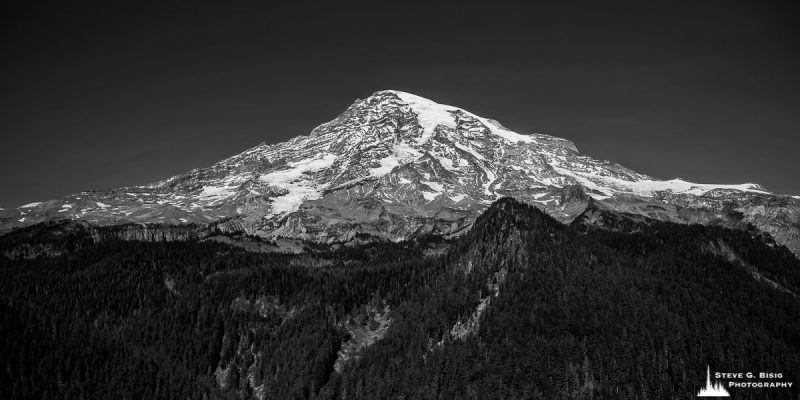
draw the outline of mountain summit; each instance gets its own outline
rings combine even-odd
[[[607,161],[600,161],[581,154],[571,141],[543,134],[518,134],[493,121],[457,107],[443,105],[409,93],[385,89],[356,101],[335,119],[317,127],[309,134],[276,144],[262,144],[212,165],[145,186],[84,192],[55,200],[23,205],[12,210],[0,210],[0,232],[49,220],[78,219],[95,225],[154,224],[159,226],[192,225],[226,231],[242,231],[256,236],[298,238],[328,243],[348,241],[363,234],[387,240],[400,240],[424,234],[457,235],[469,228],[477,216],[496,199],[507,196],[540,208],[564,223],[586,212],[602,210],[636,218],[646,217],[676,222],[744,226],[751,223],[797,253],[800,249],[800,196],[776,195],[755,184],[723,185],[691,183],[680,179],[659,180]]]

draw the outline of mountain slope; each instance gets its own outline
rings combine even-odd
[[[774,194],[755,184],[727,185],[696,184],[678,179],[662,181],[610,162],[596,160],[579,153],[573,142],[541,134],[523,135],[510,131],[498,123],[459,108],[443,105],[405,92],[380,91],[365,99],[356,101],[337,118],[314,129],[310,134],[272,145],[263,144],[212,165],[145,186],[85,192],[55,200],[24,205],[14,210],[0,211],[1,230],[62,218],[80,219],[100,226],[126,223],[199,224],[226,231],[240,231],[265,237],[289,237],[325,242],[349,241],[359,234],[398,240],[424,234],[455,235],[469,228],[477,215],[496,199],[506,195],[541,208],[560,221],[568,222],[584,211],[591,201],[603,209],[682,223],[710,223],[734,226],[752,223],[792,249],[800,252],[800,197]]]
[[[189,240],[177,242],[141,242],[110,240],[85,243],[74,251],[54,257],[10,260],[0,255],[0,398],[285,399],[654,399],[693,398],[705,380],[707,365],[714,371],[768,371],[784,374],[780,379],[744,381],[794,381],[790,389],[729,389],[735,399],[797,399],[800,371],[800,259],[747,231],[646,220],[648,229],[630,234],[563,224],[533,207],[505,197],[490,205],[466,234],[447,242],[436,236],[397,243],[377,243],[302,254],[258,254],[224,244]],[[28,236],[25,242],[31,247],[48,244],[56,233],[81,237],[84,232],[56,230]],[[433,257],[425,250],[444,244],[449,250]]]
[[[472,231],[458,240],[447,258],[450,273],[424,294],[409,299],[391,315],[395,322],[385,338],[332,385],[354,398],[496,398],[657,399],[693,397],[704,380],[706,365],[717,371],[772,369],[795,371],[800,365],[800,326],[794,320],[800,311],[796,293],[800,292],[799,261],[784,248],[774,248],[745,232],[716,227],[690,226],[652,221],[647,230],[633,234],[596,230],[583,233],[574,226],[564,226],[537,209],[509,199],[500,199],[478,218]],[[799,390],[795,388],[770,390],[729,389],[736,398],[795,398]],[[480,314],[468,335],[457,336],[441,321],[453,322],[452,312],[458,314],[457,324]],[[751,274],[748,264],[781,282],[782,290]],[[716,250],[721,243],[740,260],[736,262]],[[797,382],[797,372],[785,372],[784,380]],[[463,311],[464,304],[471,304],[475,312]]]

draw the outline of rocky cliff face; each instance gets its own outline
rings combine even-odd
[[[104,226],[96,226],[85,222],[65,219],[57,221],[51,221],[16,229],[12,233],[0,237],[0,246],[4,249],[2,254],[11,259],[32,259],[40,257],[52,257],[78,250],[92,243],[111,240],[156,242],[161,241],[182,241],[194,239],[203,239],[211,236],[217,232],[209,227],[194,224],[180,225],[148,224],[127,224]]]
[[[1,231],[49,220],[71,218],[99,226],[139,224],[180,227],[192,224],[265,237],[287,237],[328,243],[349,241],[361,234],[395,241],[423,234],[457,235],[468,229],[480,212],[499,197],[509,196],[538,207],[564,223],[583,213],[590,203],[601,210],[684,223],[724,224],[730,226],[753,224],[796,252],[800,251],[800,197],[771,193],[756,184],[726,185],[695,184],[678,179],[663,181],[636,172],[619,165],[580,154],[572,142],[552,136],[512,132],[495,121],[400,91],[381,91],[356,102],[334,120],[316,127],[310,134],[276,144],[262,144],[216,164],[146,186],[87,192],[0,212]],[[191,237],[177,228],[166,234],[139,228],[119,234],[143,240]]]
[[[92,230],[92,236],[95,241],[100,241],[113,239],[129,241],[182,241],[194,239],[201,239],[207,236],[209,232],[206,228],[194,224],[186,225],[142,224],[125,224],[123,225],[103,227]]]

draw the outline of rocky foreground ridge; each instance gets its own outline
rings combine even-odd
[[[756,184],[724,185],[698,184],[678,179],[659,180],[608,161],[597,160],[580,153],[571,141],[547,135],[516,133],[489,119],[405,92],[386,90],[357,101],[335,119],[317,127],[309,134],[276,144],[262,144],[220,162],[149,185],[83,192],[58,199],[22,205],[14,209],[0,210],[0,233],[42,222],[71,219],[97,226],[125,225],[126,238],[149,241],[154,227],[190,227],[195,230],[244,233],[265,238],[281,237],[331,243],[365,238],[397,240],[428,234],[451,236],[463,233],[494,200],[507,196],[536,206],[562,222],[569,222],[580,216],[603,227],[602,214],[637,220],[653,219],[683,223],[716,224],[744,228],[750,223],[799,255],[800,251],[800,197],[772,193]],[[181,233],[176,239],[193,236]]]

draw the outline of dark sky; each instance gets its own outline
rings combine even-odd
[[[700,182],[727,183],[757,182],[776,192],[800,194],[798,151],[800,136],[800,59],[798,11],[782,2],[587,2],[564,2],[519,8],[488,0],[475,7],[457,3],[370,2],[358,8],[334,1],[317,4],[305,2],[219,2],[213,7],[196,1],[116,4],[63,1],[30,1],[1,7],[2,56],[0,76],[0,122],[2,150],[0,160],[0,206],[7,207],[91,189],[143,184],[215,162],[262,142],[275,143],[310,131],[314,126],[333,118],[355,100],[385,88],[407,91],[493,118],[519,133],[538,132],[572,139],[581,151],[597,158],[608,159],[659,178],[679,177]]]

